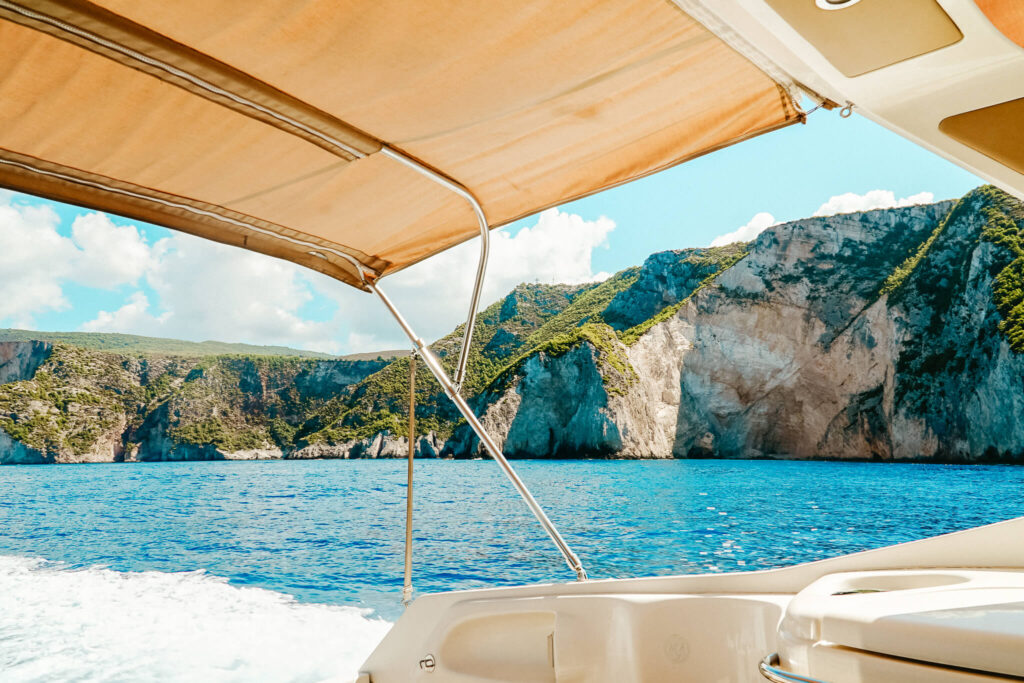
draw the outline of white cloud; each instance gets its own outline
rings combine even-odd
[[[80,215],[73,223],[70,239],[57,231],[61,219],[49,206],[27,204],[12,193],[5,192],[0,195],[0,291],[4,292],[0,305],[0,321],[20,327],[33,327],[33,316],[42,312],[66,310],[70,305],[63,288],[65,283],[72,282],[91,287],[111,289],[138,281],[147,264],[149,248],[135,226],[116,226],[104,214],[92,213]]]
[[[716,237],[710,244],[711,247],[722,246],[736,242],[744,242],[751,241],[766,229],[777,224],[774,218],[771,214],[764,212],[758,213],[745,225],[732,232]]]
[[[149,264],[150,249],[144,238],[135,226],[117,226],[104,214],[95,212],[77,216],[71,227],[72,239],[81,251],[75,267],[74,280],[80,284],[99,288],[112,289],[124,284],[135,284],[146,270]]]
[[[146,272],[146,280],[158,298],[159,312],[153,312],[149,298],[141,291],[133,293],[126,304],[114,311],[103,311],[81,327],[87,331],[116,331],[155,336],[167,336],[196,340],[240,341],[257,344],[281,344],[337,352],[341,346],[329,323],[311,321],[302,317],[300,309],[314,297],[297,266],[275,259],[182,234],[159,240],[152,248]]]
[[[154,317],[149,312],[149,299],[142,291],[136,291],[129,298],[127,303],[113,312],[100,311],[96,318],[83,324],[80,329],[87,332],[112,331],[151,335],[162,322],[161,317]]]
[[[146,280],[158,297],[159,312],[152,311],[153,303],[139,291],[120,310],[102,312],[82,328],[89,331],[116,331],[199,340],[212,339],[263,344],[283,344],[338,353],[403,348],[410,345],[379,301],[373,296],[292,264],[184,235],[176,235],[154,244]],[[592,221],[553,209],[541,213],[535,226],[522,229],[513,237],[503,230],[493,231],[491,255],[482,302],[486,306],[522,281],[578,283],[606,278],[608,274],[592,272],[592,250],[607,245],[607,236],[616,226],[607,217]],[[480,247],[475,239],[383,280],[381,285],[421,336],[430,341],[445,334],[465,319]],[[302,317],[301,307],[313,298],[314,291],[338,305],[333,320],[314,323]]]
[[[240,341],[257,344],[280,344],[339,353],[406,347],[408,342],[377,299],[326,277],[279,260],[177,233],[150,246],[136,226],[116,226],[105,214],[90,212],[76,217],[67,236],[60,235],[58,214],[44,206],[26,204],[19,195],[0,195],[0,322],[31,327],[33,314],[67,309],[71,305],[65,291],[67,285],[116,289],[135,284],[119,307],[100,311],[80,328],[86,331],[111,331],[199,340]],[[540,214],[535,225],[519,230],[514,236],[503,230],[492,231],[492,251],[481,305],[495,301],[520,282],[575,283],[602,280],[609,274],[593,271],[593,250],[608,247],[607,238],[616,225],[608,218],[590,220],[552,208]],[[384,280],[381,284],[424,338],[434,340],[464,321],[479,252],[478,241],[472,240]],[[313,301],[322,318],[325,305],[329,319],[313,320],[305,306]]]
[[[922,192],[908,197],[897,199],[893,191],[885,190],[873,190],[861,195],[846,193],[832,197],[815,212],[814,216],[820,216],[867,211],[878,209],[909,206],[934,202],[934,195],[930,192]]]
[[[901,207],[930,203],[935,200],[932,192],[923,192],[903,198],[897,199],[891,190],[873,190],[861,195],[846,193],[832,197],[818,208],[813,216],[823,216],[846,213],[852,213],[886,208]],[[772,215],[765,212],[757,214],[745,225],[732,232],[716,237],[709,245],[714,247],[741,241],[750,241],[766,229],[778,224]]]
[[[11,203],[9,194],[5,203],[0,203],[0,293],[0,321],[5,320],[18,327],[32,327],[32,316],[38,312],[66,310],[70,304],[64,295],[61,283],[70,273],[79,254],[73,243],[57,232],[59,218],[55,212],[44,206],[24,206]]]
[[[539,215],[536,225],[522,229],[513,236],[504,230],[495,230],[491,236],[491,251],[481,308],[495,301],[521,282],[564,283],[574,284],[605,279],[609,274],[592,270],[592,254],[596,248],[607,248],[607,238],[616,224],[605,216],[592,221],[575,214],[549,209]],[[433,340],[447,333],[465,320],[479,253],[479,241],[471,240],[401,272],[383,279],[380,285],[423,339]],[[410,344],[376,298],[321,278],[314,280],[316,288],[338,301],[340,315],[350,321],[346,347],[353,352],[406,347]]]

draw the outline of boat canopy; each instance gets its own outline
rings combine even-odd
[[[737,37],[715,28],[701,6],[680,0],[522,0],[512,3],[471,0],[266,0],[256,3],[245,0],[0,0],[0,186],[131,217],[290,260],[363,288],[362,270],[377,279],[479,234],[479,215],[464,194],[475,196],[491,229],[541,210],[666,168],[705,153],[803,119],[789,83]]]

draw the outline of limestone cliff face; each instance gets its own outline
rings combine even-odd
[[[550,357],[542,353],[530,357],[521,368],[512,386],[504,391],[485,395],[481,399],[485,406],[482,415],[484,425],[510,458],[567,458],[590,457],[647,458],[669,453],[672,445],[670,430],[664,425],[667,417],[658,411],[654,399],[663,399],[663,389],[671,395],[671,381],[665,381],[659,359],[650,358],[650,375],[638,373],[630,378],[629,390],[609,390],[606,374],[610,372],[592,345],[583,343],[562,356]],[[444,454],[459,457],[483,455],[478,441],[466,426],[447,445]],[[618,351],[625,354],[625,346],[619,345]]]
[[[749,255],[679,314],[693,326],[689,341],[693,349],[681,359],[680,396],[673,450],[676,456],[753,457],[876,457],[888,452],[887,436],[864,426],[887,421],[880,412],[881,385],[892,373],[888,359],[894,342],[888,314],[877,294],[890,273],[937,228],[951,204],[944,204],[799,221],[764,232],[755,242]]]
[[[507,454],[516,458],[570,455],[633,457],[762,457],[969,461],[1019,461],[1024,455],[1024,355],[1011,350],[992,288],[1021,252],[987,238],[997,208],[1024,230],[1020,203],[991,191],[976,191],[958,202],[803,220],[769,229],[750,245],[750,254],[683,303],[671,317],[651,327],[629,346],[619,344],[613,351],[626,357],[635,376],[622,391],[607,392],[595,347],[585,342],[575,351],[553,358],[537,357],[521,366],[515,379],[501,394],[481,397],[486,424],[503,438]],[[453,445],[454,454],[477,445],[463,434]],[[665,269],[656,259],[644,266]],[[655,274],[638,280],[658,281]]]
[[[51,455],[38,449],[26,445],[10,436],[0,428],[0,464],[49,464],[55,462],[55,458]]]
[[[497,438],[508,457],[545,457],[556,458],[618,455],[624,450],[623,427],[612,417],[618,413],[603,385],[593,347],[584,343],[554,360],[540,353],[529,358],[522,369],[515,388],[498,396],[483,415],[483,423]],[[476,446],[475,438],[460,446],[459,451]],[[463,430],[464,438],[470,436],[469,430]]]
[[[974,192],[953,208],[947,204],[870,214],[889,217],[891,229],[860,217],[840,217],[840,224],[802,222],[763,234],[748,259],[729,272],[682,314],[693,323],[692,351],[682,358],[681,391],[674,454],[726,457],[764,456],[963,461],[986,459],[1017,460],[1024,454],[1024,356],[1011,351],[1005,335],[1001,334],[992,288],[994,278],[1014,257],[1007,249],[984,240],[992,196]],[[923,237],[935,237],[912,270],[892,290],[882,295],[892,264],[890,254],[906,255],[904,236],[912,243]],[[820,269],[829,259],[844,265],[840,267]],[[770,249],[758,249],[764,240],[778,244]],[[828,251],[806,245],[830,244]],[[801,233],[812,238],[802,245]]]
[[[0,464],[11,463],[31,464],[61,462],[99,462],[117,460],[122,451],[121,434],[126,424],[124,414],[107,411],[90,391],[78,383],[66,383],[51,371],[56,368],[66,370],[59,348],[50,343],[29,341],[25,342],[0,342],[0,404]],[[106,376],[103,381],[106,390],[112,391],[122,380],[121,373],[102,363],[94,368]]]
[[[31,341],[19,342],[14,341],[10,342],[0,342],[0,384],[29,380],[33,377],[37,369],[49,356],[52,349],[52,344],[40,341]]]
[[[39,341],[27,341],[23,342],[0,342],[0,384],[25,381],[31,379],[40,365],[48,358],[52,350],[52,344]],[[12,437],[0,428],[0,463],[25,464],[39,464],[53,462],[53,456],[39,449],[31,447]]]

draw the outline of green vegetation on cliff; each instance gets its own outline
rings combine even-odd
[[[895,404],[903,409],[926,413],[944,404],[947,394],[962,376],[977,372],[985,360],[996,357],[1005,338],[1014,353],[1024,352],[1024,244],[1021,231],[1024,224],[1024,210],[1021,203],[995,187],[983,186],[965,195],[918,250],[912,265],[893,275],[900,275],[895,287],[889,290],[889,305],[900,311],[913,311],[915,335],[904,342],[896,362],[894,396]],[[974,341],[968,346],[943,341],[958,335],[970,335]],[[968,311],[963,308],[965,300],[973,301]]]
[[[604,395],[624,395],[638,382],[638,370],[630,364],[631,346],[704,293],[684,314],[700,317],[718,305],[764,306],[803,292],[808,318],[823,323],[828,333],[816,342],[825,349],[850,328],[868,344],[876,343],[868,332],[849,326],[864,323],[863,313],[885,296],[898,328],[915,330],[894,359],[894,404],[918,411],[953,386],[948,377],[977,368],[981,355],[995,356],[1005,336],[1014,352],[1024,353],[1024,210],[1019,202],[992,187],[976,189],[957,203],[802,221],[780,228],[754,243],[662,252],[597,284],[567,285],[522,284],[478,315],[463,393],[480,412],[514,386],[525,396],[552,377],[559,383],[584,370],[588,379],[600,375]],[[0,429],[32,449],[67,460],[100,457],[151,459],[207,458],[244,450],[276,449],[302,457],[364,452],[380,446],[378,435],[406,437],[410,356],[363,362],[291,356],[289,348],[218,346],[233,352],[201,355],[207,344],[72,333],[66,343],[57,343],[31,379],[0,385]],[[417,431],[460,443],[462,419],[418,360]],[[453,372],[462,339],[461,325],[431,346],[449,372]],[[940,343],[953,327],[981,326],[974,348]],[[717,279],[752,251],[756,252],[729,290]],[[51,338],[55,335],[7,331],[6,338]],[[977,312],[965,314],[962,302],[972,296]],[[639,356],[656,352],[657,340]],[[563,364],[545,365],[573,353]]]
[[[328,354],[279,346],[268,346],[210,341],[198,342],[115,333],[69,332],[52,332],[12,329],[0,329],[0,341],[26,341],[37,340],[54,342],[85,349],[135,354],[151,354],[189,356],[203,356],[233,354],[252,356],[283,356],[326,359],[333,358]]]
[[[168,435],[177,443],[199,446],[212,445],[226,452],[235,452],[243,450],[266,448],[271,445],[270,432],[263,428],[250,428],[232,429],[215,417],[175,427],[168,430]]]
[[[996,259],[993,286],[993,301],[1002,318],[999,329],[1007,339],[1012,350],[1019,353],[1024,352],[1024,205],[995,186],[986,185],[974,190],[961,199],[917,250],[888,277],[880,291],[880,295],[893,294],[894,303],[899,303],[906,294],[905,285],[950,225],[978,213],[985,219],[982,229],[955,249],[961,258],[953,260],[958,266],[941,280],[928,279],[918,289],[926,289],[933,312],[929,329],[930,333],[938,333],[945,323],[943,315],[956,294],[965,287],[970,264],[966,257],[978,242],[989,242],[1006,250],[1006,256]],[[929,368],[938,368],[944,364],[941,358],[928,358],[924,364]],[[944,352],[946,363],[958,355],[953,349]],[[933,268],[933,272],[946,272],[942,269]]]
[[[302,430],[326,420],[350,386],[384,365],[384,361],[327,361],[289,357],[230,355],[201,357],[115,354],[57,343],[30,379],[0,384],[0,430],[50,458],[73,459],[91,457],[154,459],[173,458],[175,449],[211,446],[225,452],[274,447],[293,449],[300,445]]]
[[[590,289],[578,297],[564,310],[545,322],[542,326],[526,338],[522,346],[526,352],[534,348],[539,348],[554,339],[588,323],[603,323],[601,315],[616,295],[630,288],[638,280],[640,268],[634,267],[623,270]]]
[[[556,358],[587,342],[595,350],[605,388],[611,394],[624,394],[637,377],[621,345],[631,345],[653,326],[669,319],[699,291],[710,284],[719,275],[747,255],[747,243],[735,243],[721,247],[667,252],[674,257],[658,264],[645,264],[644,268],[632,268],[624,270],[581,295],[563,311],[548,321],[526,340],[519,355],[496,373],[489,382],[488,390],[492,392],[506,388],[528,359],[537,356]],[[703,277],[693,289],[686,290],[681,301],[662,307],[648,319],[626,330],[618,331],[604,322],[604,316],[618,296],[628,294],[639,281],[644,271],[658,266],[695,274]]]
[[[981,239],[1005,248],[1010,254],[1011,260],[994,277],[993,296],[996,307],[1003,319],[998,328],[1006,337],[1012,350],[1018,353],[1024,353],[1024,206],[1005,193],[991,186],[987,186],[981,190],[991,203],[982,210],[987,220]]]
[[[582,325],[574,328],[550,338],[520,355],[494,378],[488,386],[490,392],[502,391],[508,387],[527,361],[535,357],[554,359],[564,355],[577,348],[584,343],[589,343],[594,350],[605,389],[610,393],[622,395],[636,379],[636,372],[620,349],[621,345],[614,329],[603,323],[587,322]]]
[[[948,224],[956,219],[964,210],[966,197],[959,201],[940,223],[924,242],[919,245],[914,252],[901,263],[883,283],[879,291],[879,296],[885,296],[898,290],[926,256],[938,238],[945,230]]]
[[[90,351],[56,343],[49,356],[31,379],[0,385],[0,428],[29,447],[50,454],[63,452],[82,453],[88,451],[102,434],[116,427],[147,401],[147,392],[131,379],[131,372],[125,368],[125,359],[117,355]]]
[[[563,355],[583,342],[590,342],[598,354],[598,359],[626,376],[635,375],[627,360],[614,349],[615,332],[603,322],[601,315],[615,296],[631,287],[637,280],[640,269],[633,267],[620,272],[583,293],[562,311],[548,320],[524,340],[520,347],[520,353],[511,360],[506,362],[485,378],[484,386],[491,392],[507,387],[527,359],[540,354],[553,358]],[[606,386],[617,386],[609,374],[603,373]]]
[[[712,270],[685,298],[674,304],[664,307],[653,316],[642,322],[620,333],[619,337],[623,343],[630,346],[637,342],[646,332],[656,325],[669,320],[674,316],[702,290],[708,286],[723,273],[749,254],[749,243],[736,242],[722,247],[713,247],[705,250],[703,254],[687,257],[696,266]]]
[[[509,358],[531,343],[532,336],[581,299],[590,299],[593,291],[604,285],[554,285],[527,283],[518,286],[504,298],[490,305],[477,316],[463,393],[468,396],[477,396],[509,363]],[[320,427],[303,437],[310,443],[336,444],[370,438],[382,431],[397,437],[407,436],[408,389],[410,359],[401,357],[359,383],[337,407],[337,415],[326,417]],[[417,430],[421,433],[432,431],[441,438],[448,438],[463,420],[444,395],[438,383],[421,364],[417,373],[416,394]],[[431,346],[449,373],[454,374],[464,329],[461,325]]]

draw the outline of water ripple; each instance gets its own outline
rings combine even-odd
[[[257,587],[293,596],[300,602],[368,607],[389,620],[399,616],[403,549],[405,462],[398,460],[373,461],[275,461],[0,467],[0,554],[41,557],[79,567],[105,565],[118,572],[205,570],[238,586]],[[523,461],[514,464],[594,578],[758,569],[809,561],[948,532],[1024,515],[1024,469],[1015,467],[764,461]],[[414,582],[419,592],[571,579],[568,569],[493,462],[486,461],[416,462]]]

